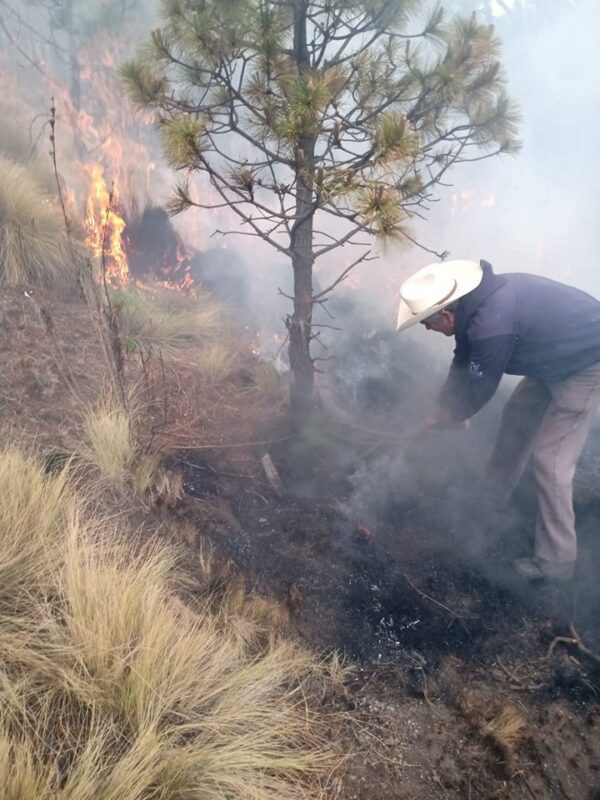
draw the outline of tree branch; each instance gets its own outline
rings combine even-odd
[[[328,287],[317,294],[313,296],[313,303],[317,303],[320,301],[341,283],[343,282],[350,272],[354,269],[361,263],[367,261],[377,260],[378,256],[370,257],[369,258],[371,251],[369,250],[364,253],[341,272],[337,279]]]

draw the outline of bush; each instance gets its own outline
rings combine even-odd
[[[40,565],[38,552],[24,546],[19,585],[29,587],[29,603],[23,608],[4,603],[0,640],[0,796],[18,800],[185,800],[196,796],[209,800],[293,800],[315,795],[315,783],[331,766],[330,754],[323,744],[322,732],[305,699],[320,668],[306,652],[248,618],[237,620],[210,596],[188,607],[177,594],[177,555],[164,545],[129,549],[119,532],[85,520],[65,483],[64,473],[49,476],[32,460],[11,450],[0,452],[0,488],[13,488],[23,499],[13,507],[26,510],[17,520],[24,541],[39,538],[38,523],[46,518],[48,499],[52,508],[63,507],[56,498],[64,498],[71,512],[44,526],[52,559],[42,572],[46,586],[42,593],[34,568]],[[0,526],[0,551],[14,554],[14,537],[7,523]],[[16,465],[15,485],[1,485]],[[30,487],[46,486],[45,491],[18,488],[19,478]],[[3,520],[15,519],[13,510]]]
[[[0,281],[8,285],[66,283],[72,281],[74,269],[66,235],[62,214],[56,203],[36,181],[28,169],[4,157],[0,157]]]

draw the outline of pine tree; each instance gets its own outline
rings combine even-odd
[[[311,354],[314,309],[357,264],[373,257],[364,237],[411,239],[409,221],[427,210],[437,186],[453,165],[516,151],[517,112],[506,95],[499,60],[499,44],[492,27],[479,24],[475,16],[446,21],[440,4],[425,18],[422,0],[161,0],[164,23],[122,71],[132,97],[142,107],[156,110],[165,152],[172,167],[185,173],[171,202],[171,212],[228,205],[250,235],[258,236],[291,261],[294,276],[293,309],[287,320],[293,408],[303,411],[313,403],[315,361]],[[337,248],[356,243],[357,258],[324,291],[313,292],[313,267],[316,261]],[[214,189],[214,202],[196,199],[189,179],[194,173],[204,173]],[[345,225],[342,235],[331,235],[332,218]]]

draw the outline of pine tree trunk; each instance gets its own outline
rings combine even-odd
[[[313,296],[312,279],[314,258],[313,253],[313,192],[315,165],[314,160],[316,137],[310,136],[299,139],[296,157],[298,170],[295,217],[291,233],[291,248],[294,279],[294,303],[293,314],[288,320],[290,342],[289,354],[292,377],[291,392],[291,408],[296,415],[303,416],[313,407],[315,399],[314,366],[310,351],[312,328]],[[310,68],[309,54],[307,46],[307,0],[294,0],[294,58],[301,74]]]

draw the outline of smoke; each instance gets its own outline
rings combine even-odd
[[[448,188],[426,224],[420,226],[420,235],[432,248],[449,250],[451,257],[485,257],[501,272],[529,271],[571,283],[593,293],[600,293],[600,273],[596,266],[600,235],[595,214],[597,188],[600,178],[600,165],[597,158],[597,130],[600,123],[600,91],[596,77],[600,63],[600,55],[591,34],[600,25],[600,5],[592,0],[575,0],[571,3],[545,2],[513,3],[511,11],[498,15],[493,22],[503,43],[503,64],[508,77],[508,91],[522,109],[521,137],[524,146],[517,156],[497,158],[461,167],[451,175],[454,188]],[[461,10],[467,13],[485,4],[463,1]]]
[[[600,294],[600,272],[596,265],[600,234],[596,218],[596,198],[600,169],[596,153],[600,113],[598,74],[600,55],[591,32],[600,27],[600,6],[595,0],[487,2],[476,0],[447,0],[449,11],[468,15],[475,11],[495,26],[504,46],[502,63],[507,74],[509,95],[521,106],[523,150],[514,157],[500,157],[462,166],[447,175],[452,184],[442,188],[425,221],[415,219],[411,233],[434,252],[448,251],[452,258],[488,259],[498,272],[529,271],[566,281]],[[380,260],[361,263],[324,307],[317,307],[315,319],[320,333],[313,352],[326,359],[320,388],[358,428],[379,432],[381,443],[366,455],[358,452],[345,512],[373,524],[383,515],[391,514],[399,498],[421,504],[458,530],[468,513],[465,498],[472,497],[497,425],[502,402],[510,387],[510,379],[466,433],[452,432],[425,442],[411,439],[435,400],[452,354],[452,342],[418,328],[397,336],[393,328],[400,282],[411,273],[436,257],[403,242],[375,251]],[[199,250],[192,267],[197,279],[233,303],[243,324],[257,329],[264,357],[275,357],[285,340],[285,316],[291,311],[292,267],[260,240],[242,235],[210,238],[215,230],[232,229],[231,218],[194,209],[174,221],[185,242]],[[38,37],[31,51],[31,35],[21,26],[17,43],[33,54],[44,72],[56,65],[58,78],[89,123],[82,141],[74,137],[63,143],[66,151],[87,155],[115,166],[107,137],[100,134],[106,105],[93,95],[120,60],[132,55],[133,46],[158,24],[153,4],[135,4],[122,20],[110,21],[117,42],[111,63],[96,60],[99,35],[90,36],[89,65],[84,50],[62,35],[58,48],[75,48],[83,66],[93,67],[91,80],[84,69],[78,89],[72,82],[68,62]],[[157,137],[148,121],[138,120],[140,135],[127,132],[123,162],[133,168],[123,177],[142,208],[149,197],[155,204],[166,201],[173,178],[162,162]],[[46,110],[54,83],[2,39],[1,54],[11,94],[32,118]],[[315,287],[325,288],[355,256],[341,248],[316,266]],[[48,18],[21,3],[12,5],[50,41],[57,31]],[[78,23],[90,31],[107,27],[99,13],[107,3],[76,3],[84,12]],[[63,133],[71,125],[59,89],[56,96]],[[128,122],[134,118],[124,96],[117,114]],[[61,156],[61,167],[68,171],[69,158]],[[145,150],[137,151],[131,142],[140,140]],[[76,185],[76,169],[66,177]]]
[[[48,122],[50,105],[55,104],[57,122],[55,143],[59,170],[65,182],[65,192],[73,202],[76,215],[85,215],[93,170],[102,172],[107,187],[114,181],[120,205],[130,216],[158,193],[166,194],[170,176],[161,163],[160,147],[151,121],[135,113],[125,96],[117,69],[122,60],[132,55],[137,42],[148,35],[157,21],[156,11],[158,3],[143,4],[136,0],[126,3],[116,0],[89,3],[77,0],[68,3],[18,2],[7,0],[2,5],[3,26],[0,32],[0,57],[2,96],[0,106],[4,119],[0,127],[0,146],[4,148],[5,120],[15,121],[29,147],[47,158],[49,129]]]
[[[411,231],[418,240],[436,252],[448,251],[451,258],[487,258],[498,272],[529,271],[574,284],[587,291],[600,294],[600,272],[596,265],[600,239],[595,210],[600,168],[596,154],[600,109],[597,71],[600,55],[589,32],[597,29],[600,22],[600,5],[592,0],[575,0],[571,3],[545,2],[482,3],[474,0],[446,3],[450,10],[468,15],[477,10],[483,20],[493,22],[504,47],[502,62],[508,78],[508,92],[522,109],[522,151],[514,156],[501,156],[461,166],[448,174],[449,185],[440,189],[439,202],[433,204],[426,220],[415,220]],[[328,349],[315,345],[315,355],[335,354],[336,360],[323,366],[337,382],[344,357],[349,341],[377,330],[393,330],[399,283],[412,272],[436,258],[404,241],[378,250],[379,260],[359,265],[342,287],[338,288],[326,310],[317,309],[317,322],[343,329],[339,333],[327,328],[320,337]],[[249,304],[260,318],[276,324],[275,333],[286,335],[281,319],[290,309],[290,303],[277,293],[278,287],[288,294],[291,268],[259,241],[228,236],[228,247],[236,253],[250,273]],[[433,372],[440,383],[451,355],[452,343],[419,330],[402,334],[405,350],[422,349],[420,370]],[[354,255],[342,248],[315,266],[319,284],[327,285]],[[365,379],[371,372],[371,365],[363,362]],[[252,257],[247,256],[250,240]]]

